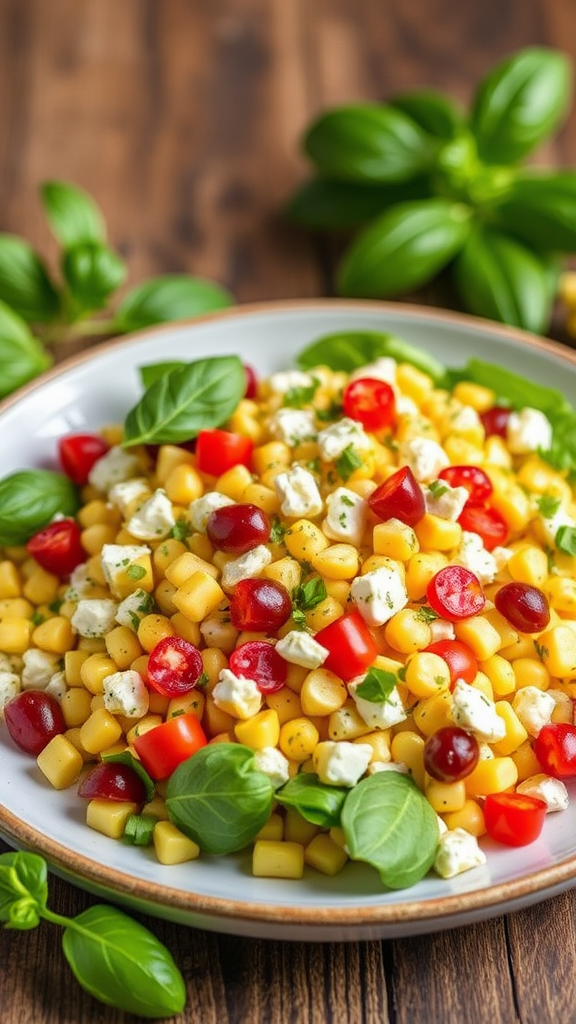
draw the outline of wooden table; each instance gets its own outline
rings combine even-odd
[[[35,196],[39,182],[53,177],[77,182],[95,195],[107,217],[111,241],[127,259],[132,284],[154,274],[183,270],[224,282],[240,302],[331,294],[333,270],[328,246],[283,221],[278,211],[306,169],[297,147],[301,131],[321,108],[347,101],[384,98],[401,89],[433,85],[466,102],[478,77],[501,55],[528,44],[544,44],[576,52],[576,6],[572,0],[386,0],[162,0],[0,0],[0,228],[26,236],[52,259],[55,254]],[[174,954],[187,980],[190,1000],[176,1024],[281,1024],[377,1024],[479,1024],[569,1024],[576,1021],[576,890],[535,907],[473,926],[428,936],[377,942],[305,945],[221,936],[143,918]],[[27,933],[0,931],[1,1024],[116,1024],[127,1017],[94,1001],[72,981],[51,925]],[[576,106],[567,127],[541,154],[556,165],[576,165]],[[91,902],[90,896],[53,878],[50,903],[61,912],[75,914]]]

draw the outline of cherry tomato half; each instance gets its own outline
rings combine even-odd
[[[454,465],[443,468],[438,476],[452,487],[464,487],[468,490],[471,501],[481,503],[487,501],[493,490],[492,484],[487,474],[480,467],[473,465]]]
[[[491,551],[496,547],[504,544],[508,536],[508,526],[502,515],[495,508],[487,507],[479,503],[468,500],[458,518],[458,522],[465,531],[477,533],[481,537],[486,550]]]
[[[4,705],[4,717],[9,734],[14,742],[21,750],[37,756],[54,736],[64,733],[67,728],[59,701],[52,695],[41,690],[23,690]]]
[[[494,599],[497,610],[509,621],[514,628],[524,633],[538,633],[545,629],[550,620],[550,609],[547,597],[542,590],[532,585],[518,581],[514,581],[504,585],[497,591]]]
[[[261,544],[266,544],[269,539],[271,528],[269,518],[263,510],[254,504],[246,503],[237,503],[215,509],[209,515],[206,526],[206,532],[209,540],[215,548],[227,553],[240,555]]]
[[[395,472],[376,488],[368,498],[368,504],[370,508],[379,519],[384,520],[395,518],[410,526],[414,526],[422,517],[426,511],[423,491],[416,479],[412,471],[408,466],[404,466]]]
[[[535,739],[533,748],[536,757],[544,772],[558,779],[562,779],[576,777],[576,726],[568,723],[547,723],[540,731]]]
[[[473,572],[462,566],[456,565],[449,565],[438,571],[428,585],[426,595],[429,605],[442,617],[454,622],[481,613],[486,600],[480,582]]]
[[[72,519],[64,519],[54,521],[33,535],[26,545],[27,550],[41,567],[47,571],[62,578],[68,576],[80,564],[86,560],[86,553],[82,547],[80,526]]]
[[[241,464],[249,467],[254,443],[248,437],[228,431],[219,429],[201,430],[197,436],[195,449],[198,470],[218,477],[233,467]]]
[[[186,760],[200,749],[207,744],[207,739],[198,718],[194,714],[186,713],[170,718],[165,722],[143,733],[134,739],[134,747],[149,775],[156,780],[168,778],[180,763]]]
[[[487,794],[484,804],[484,815],[486,827],[489,836],[496,841],[509,846],[524,846],[536,840],[542,831],[547,809],[546,803],[541,799],[524,794],[509,792]]]
[[[374,661],[378,653],[375,641],[360,613],[352,612],[338,618],[315,634],[315,640],[330,651],[323,665],[342,679],[347,681],[365,672]]]
[[[255,370],[249,364],[244,364],[244,369],[246,380],[245,398],[250,399],[255,399],[257,394],[258,380]]]
[[[143,781],[129,765],[111,762],[103,762],[91,768],[82,779],[78,787],[78,795],[87,799],[105,799],[115,801],[129,801],[137,803],[143,803],[146,797],[145,787]]]
[[[68,477],[78,486],[82,486],[87,483],[89,474],[96,461],[106,454],[110,446],[101,436],[87,433],[79,433],[62,437],[58,442],[58,452],[60,464]]]
[[[343,410],[345,415],[361,423],[365,430],[373,432],[382,430],[392,425],[395,418],[395,398],[393,389],[388,383],[380,379],[367,377],[361,377],[353,380],[345,387],[343,394]]]
[[[201,654],[195,646],[181,637],[169,636],[161,639],[149,654],[147,669],[147,683],[150,688],[165,696],[172,697],[184,695],[194,688],[203,670],[203,663]]]
[[[426,646],[425,651],[437,654],[445,660],[449,668],[452,685],[460,678],[471,685],[478,671],[478,662],[468,645],[459,640],[443,639]]]
[[[430,735],[426,741],[423,750],[424,766],[429,775],[438,781],[452,783],[467,777],[477,765],[480,755],[479,743],[474,735],[457,726],[445,726]]]
[[[237,629],[259,632],[276,631],[286,622],[292,612],[292,602],[288,590],[278,581],[255,578],[239,580],[230,599],[230,617],[233,624]]]
[[[495,406],[485,412],[480,414],[480,418],[485,430],[487,436],[498,436],[506,439],[508,421],[511,411],[510,407],[500,406]]]
[[[229,656],[229,669],[237,676],[242,676],[253,680],[262,693],[278,692],[285,685],[288,669],[288,663],[278,653],[273,645],[265,641],[247,641],[238,646]]]

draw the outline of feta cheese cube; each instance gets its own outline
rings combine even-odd
[[[326,499],[327,518],[322,522],[322,530],[327,537],[333,540],[350,543],[359,548],[364,532],[368,511],[368,503],[359,495],[345,487],[337,487]]]
[[[368,626],[378,626],[385,623],[408,603],[408,594],[400,572],[392,568],[382,566],[355,578],[351,583],[350,596]]]
[[[370,378],[384,381],[392,386],[396,385],[397,369],[397,362],[394,358],[387,356],[383,356],[354,370],[350,376],[351,380],[366,378]]]
[[[188,510],[192,527],[196,532],[205,533],[208,519],[212,511],[236,503],[225,494],[215,491],[208,491],[203,496],[192,501],[189,505]]]
[[[295,447],[302,442],[316,438],[316,428],[315,415],[312,410],[307,410],[288,408],[283,407],[275,413],[270,422],[270,431],[273,437],[277,438],[290,447]]]
[[[423,488],[426,509],[428,513],[453,521],[457,520],[469,498],[469,493],[466,487],[453,487],[443,480],[437,480],[432,481]]]
[[[61,659],[60,655],[35,648],[30,648],[22,654],[23,664],[21,679],[23,689],[44,689],[48,684],[51,678],[61,667]]]
[[[474,733],[478,739],[490,743],[496,742],[504,738],[506,731],[505,721],[497,714],[495,704],[480,691],[462,680],[458,679],[455,684],[452,696],[452,703],[448,713],[451,720],[457,725],[470,732]]]
[[[439,839],[439,844],[434,864],[434,869],[438,875],[446,879],[451,878],[463,872],[486,863],[486,856],[479,846],[476,837],[460,827],[443,833]]]
[[[456,434],[460,434],[478,430],[483,425],[478,413],[472,406],[464,405],[450,415],[450,431]]]
[[[110,674],[103,679],[103,698],[105,708],[113,714],[119,714],[131,718],[140,718],[148,712],[149,706],[149,692],[139,672],[131,669]]]
[[[240,556],[224,564],[222,571],[221,584],[224,589],[231,589],[241,580],[259,576],[264,568],[272,561],[272,555],[269,549],[264,545],[258,545]]]
[[[115,617],[115,621],[120,625],[126,626],[136,632],[137,632],[141,619],[151,611],[153,606],[153,597],[141,588],[138,588],[119,603]]]
[[[348,690],[354,701],[358,712],[367,725],[374,729],[386,729],[398,724],[406,719],[407,714],[397,687],[393,688],[386,699],[381,702],[373,702],[357,694],[357,689],[366,677],[362,676],[352,680],[348,684]]]
[[[342,419],[319,432],[317,437],[321,458],[325,461],[335,461],[341,456],[345,449],[352,445],[355,449],[364,450],[370,447],[370,441],[360,423],[348,417],[343,417]]]
[[[94,584],[94,582],[90,576],[88,567],[85,563],[81,563],[70,574],[68,587],[65,592],[65,600],[70,601],[77,601],[80,597],[85,596]]]
[[[117,507],[124,514],[129,506],[135,499],[149,495],[150,489],[147,480],[141,477],[122,481],[114,485],[108,492],[108,501]]]
[[[0,669],[0,713],[6,703],[19,693],[21,689],[20,677],[16,673]]]
[[[327,785],[353,787],[365,773],[373,755],[372,745],[345,741],[327,741],[318,743],[313,754],[313,761],[315,770],[321,782]]]
[[[511,412],[507,421],[506,432],[507,447],[514,454],[524,454],[540,450],[546,451],[550,449],[552,442],[552,426],[546,415],[539,410],[530,407],[526,407],[517,412]]]
[[[129,520],[126,525],[128,532],[137,539],[150,541],[163,539],[168,536],[175,524],[175,519],[172,504],[164,489],[158,488],[141,506]]]
[[[559,779],[554,778],[543,773],[539,773],[524,780],[516,786],[516,792],[535,797],[544,801],[547,806],[547,813],[564,810],[569,806],[569,795],[565,784]]]
[[[119,446],[113,446],[99,459],[95,462],[89,473],[88,482],[99,491],[106,493],[116,484],[136,476],[142,471],[137,456]]]
[[[255,681],[241,676],[236,676],[230,669],[224,669],[220,672],[218,680],[212,692],[214,703],[222,710],[234,717],[245,720],[254,716],[260,709],[262,702],[262,695]]]
[[[50,694],[60,701],[68,689],[64,671],[59,671],[54,674],[45,688],[45,692]]]
[[[427,482],[437,478],[442,469],[446,468],[451,463],[442,446],[432,439],[416,437],[400,445],[400,456],[402,463],[408,465],[419,482]]]
[[[431,643],[437,642],[441,640],[450,640],[455,639],[455,630],[454,625],[451,621],[441,618],[437,618],[429,622],[429,625],[431,637]]]
[[[556,700],[547,692],[541,690],[534,686],[526,686],[516,692],[512,701],[512,707],[525,729],[531,736],[536,737],[545,724],[547,725],[556,706]]]
[[[114,627],[118,606],[115,601],[108,599],[90,599],[82,598],[78,603],[77,607],[72,616],[71,623],[73,630],[83,637],[92,638],[103,637]]]
[[[571,516],[563,505],[559,505],[557,509],[549,516],[540,515],[539,519],[546,542],[552,547],[556,547],[556,537],[559,529],[564,526],[572,528],[576,527],[576,520]]]
[[[147,546],[141,545],[104,544],[101,553],[101,565],[104,578],[114,594],[118,579],[123,577],[130,565],[142,557],[151,554],[151,549]]]
[[[283,755],[281,751],[274,747],[266,747],[254,751],[254,755],[257,768],[269,777],[271,783],[274,789],[278,789],[287,782],[290,776],[288,759]]]
[[[317,642],[312,635],[300,630],[291,630],[276,643],[276,652],[287,661],[305,668],[314,669],[322,665],[329,653],[327,649]]]
[[[293,369],[292,370],[275,372],[268,378],[268,382],[272,391],[278,394],[284,395],[289,391],[297,389],[307,389],[313,387],[316,382],[316,378],[312,375],[304,371]]]
[[[288,470],[277,475],[274,481],[276,493],[281,503],[281,512],[289,518],[314,517],[320,514],[323,510],[323,503],[318,486],[314,477],[309,471],[300,466],[294,466]]]
[[[460,543],[453,557],[453,561],[474,573],[482,584],[491,583],[494,579],[498,570],[496,561],[492,554],[486,549],[480,535],[469,531],[463,531]]]

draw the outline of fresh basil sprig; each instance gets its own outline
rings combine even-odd
[[[169,1017],[182,1012],[186,1002],[186,991],[183,977],[168,949],[143,925],[114,907],[103,905],[93,905],[73,919],[53,912],[47,908],[48,888],[46,861],[35,853],[19,852],[0,855],[0,921],[8,928],[28,930],[37,926],[42,918],[63,928],[62,945],[65,956],[74,975],[82,987],[101,1002],[129,1013],[152,1019]]]
[[[421,287],[446,269],[454,283],[460,300],[471,312],[536,331],[544,331],[549,323],[556,281],[552,257],[576,251],[576,171],[525,170],[520,163],[558,127],[567,113],[571,71],[566,55],[543,47],[528,47],[503,60],[478,83],[468,113],[440,93],[420,91],[391,98],[388,103],[369,103],[327,110],[309,126],[301,145],[317,174],[290,198],[286,214],[302,225],[329,230],[361,226],[361,230],[344,255],[337,278],[338,292],[347,296],[387,298]]]
[[[104,217],[94,199],[82,189],[65,182],[47,181],[40,186],[40,198],[44,214],[59,245],[59,275],[52,274],[42,257],[26,240],[11,234],[0,234],[0,398],[35,377],[50,365],[52,346],[84,337],[101,337],[127,333],[163,322],[195,317],[231,305],[232,298],[224,288],[207,280],[182,274],[165,275],[151,279],[128,291],[114,310],[110,306],[114,292],[124,283],[127,273],[126,261],[107,243]]]
[[[17,546],[25,544],[33,534],[48,524],[55,515],[73,516],[79,508],[79,497],[75,487],[66,475],[49,470],[38,469],[18,471],[0,480],[0,546]]]
[[[446,379],[446,368],[441,362],[425,350],[413,345],[394,335],[384,332],[360,330],[351,330],[323,335],[316,339],[299,352],[297,356],[298,366],[307,371],[323,364],[334,370],[350,373],[380,358],[389,357],[397,361],[411,364],[429,375],[438,386],[444,386]]]
[[[246,385],[245,369],[238,356],[218,356],[176,366],[152,379],[151,383],[138,403],[131,409],[126,418],[124,432],[124,444],[128,446],[146,443],[177,443],[193,438],[203,429],[218,427],[228,419],[236,408],[245,391]]]
[[[325,828],[338,827],[340,823],[341,810],[348,791],[346,787],[328,785],[321,782],[315,772],[301,772],[294,776],[275,793],[275,799],[284,806],[295,808],[307,821]]]

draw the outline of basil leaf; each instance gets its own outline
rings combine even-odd
[[[127,749],[118,753],[112,754],[102,754],[102,760],[107,762],[124,764],[130,767],[139,777],[143,783],[145,788],[146,800],[150,801],[154,798],[155,792],[155,783],[146,771],[141,762]]]
[[[76,314],[103,309],[110,294],[123,283],[126,275],[126,266],[123,260],[112,250],[102,243],[91,241],[82,241],[64,251],[62,258],[62,272],[71,294]]]
[[[150,931],[133,919],[112,906],[94,905],[73,919],[63,933],[63,951],[77,980],[92,995],[104,1003],[133,1014],[148,1018],[166,1017],[180,1013],[185,1006],[186,992],[182,976],[169,952]]]
[[[390,182],[407,180],[420,174],[429,168],[433,160],[437,145],[434,139],[401,111],[385,105],[367,104],[337,108],[322,115],[311,125],[304,139],[304,151],[327,177],[360,182]]]
[[[229,307],[232,301],[230,294],[222,287],[212,282],[200,278],[183,275],[167,275],[149,280],[130,291],[123,300],[116,313],[114,321],[114,329],[119,332],[130,332],[142,329],[155,324],[198,316],[204,313]]]
[[[357,330],[324,335],[301,350],[297,357],[298,366],[306,370],[321,365],[325,365],[332,369],[349,373],[381,357],[391,357],[397,361],[412,364],[432,377],[436,384],[445,381],[446,371],[442,363],[424,350],[412,345],[393,335],[382,332]]]
[[[427,90],[401,94],[392,98],[390,105],[408,116],[421,128],[433,136],[448,141],[453,139],[463,130],[465,125],[464,114],[452,100],[443,94],[432,90]]]
[[[316,774],[312,772],[302,772],[292,777],[281,789],[276,791],[275,798],[281,805],[295,808],[307,821],[325,828],[338,827],[340,823],[340,816],[342,807],[348,793],[348,788],[327,785],[321,782]]]
[[[347,850],[352,858],[372,865],[378,872],[384,885],[394,890],[411,886],[424,877],[434,862],[439,836],[436,813],[410,777],[391,771],[377,773],[362,780],[349,792],[343,806],[340,825],[344,831]]]
[[[0,922],[4,922],[7,926],[26,930],[36,926],[40,919],[39,909],[45,908],[48,892],[46,863],[43,858],[35,854],[24,852],[0,854]]]
[[[372,666],[368,671],[359,685],[355,688],[355,695],[372,703],[381,704],[386,703],[392,692],[397,684],[397,676],[393,673]]]
[[[240,850],[253,840],[268,819],[272,805],[274,790],[268,776],[257,769],[254,751],[240,744],[221,743],[204,747],[177,767],[168,782],[166,804],[170,819],[205,852],[211,854],[224,854]]]
[[[104,220],[98,206],[90,195],[78,187],[61,181],[47,181],[42,184],[40,192],[42,204],[51,228],[58,241],[66,248],[76,245],[81,242],[104,242],[106,234]]]
[[[55,515],[73,516],[79,507],[79,501],[77,491],[69,478],[62,474],[47,470],[39,469],[18,471],[0,480],[0,544],[6,546],[16,546],[25,544],[33,534],[50,522]]]
[[[543,332],[549,322],[552,304],[547,270],[539,257],[515,239],[491,228],[476,229],[470,236],[454,264],[454,277],[461,296],[469,310],[476,315],[494,319],[538,333]]]
[[[14,235],[2,234],[0,238],[0,298],[27,322],[42,322],[54,320],[60,312],[60,298],[40,257],[28,243]]]
[[[199,360],[173,370],[156,380],[147,390],[137,405],[129,412],[125,422],[124,445],[148,443],[177,443],[195,437],[200,430],[219,426],[227,420],[236,408],[245,391],[246,385],[245,373],[241,360],[236,356],[222,356]]]
[[[384,210],[398,202],[429,195],[430,191],[425,178],[416,178],[406,182],[392,182],[385,184],[373,184],[351,181],[343,181],[319,177],[304,183],[291,198],[286,209],[286,214],[292,221],[317,229],[345,229],[366,223]]]
[[[470,229],[470,209],[462,204],[438,198],[399,204],[374,221],[356,240],[347,253],[339,269],[338,291],[345,296],[385,298],[420,287],[438,273],[464,245]]]
[[[480,82],[473,101],[470,126],[477,140],[480,158],[486,162],[508,164],[519,161],[550,135],[566,113],[570,90],[570,65],[566,56],[559,52],[540,47],[529,47],[514,54],[499,64]]]
[[[532,173],[517,177],[504,201],[497,207],[495,214],[499,226],[537,249],[570,253],[576,251],[576,171],[568,170],[557,173]]]
[[[178,369],[184,369],[188,363],[182,361],[169,361],[141,366],[139,370],[143,386],[146,388],[150,387],[154,382],[173,370]]]
[[[303,611],[313,609],[327,597],[327,591],[325,581],[321,576],[316,576],[302,584],[297,585],[292,592],[292,600],[295,608]]]
[[[0,301],[0,397],[7,395],[48,368],[53,360],[30,332],[26,323],[4,303]]]
[[[576,556],[576,528],[565,525],[564,526],[560,526],[555,535],[555,543],[558,549],[559,550],[571,556]]]

